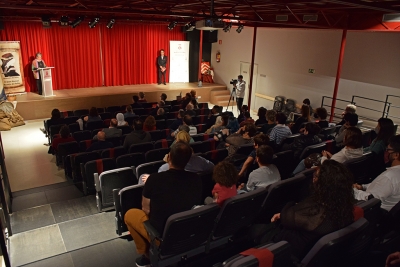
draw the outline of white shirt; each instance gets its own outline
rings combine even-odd
[[[237,98],[244,98],[245,91],[246,87],[246,83],[243,79],[240,83],[240,81],[237,82],[236,87],[236,94]]]
[[[365,191],[359,190],[354,188],[354,197],[358,200],[367,200],[369,195],[372,194],[376,198],[380,199],[382,203],[380,207],[388,211],[396,205],[400,200],[400,165],[397,166],[391,167],[377,177],[372,183],[368,184],[362,185]]]

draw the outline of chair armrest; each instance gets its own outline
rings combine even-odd
[[[120,198],[119,193],[120,189],[119,188],[117,189],[113,189],[113,195],[114,205],[116,210],[116,214],[119,216],[121,209]]]
[[[151,225],[149,220],[143,222],[145,228],[148,233],[152,243],[153,243],[154,240],[157,240],[162,241],[162,239],[160,235],[156,229]]]
[[[100,182],[99,178],[99,174],[98,173],[94,173],[94,182],[96,190],[96,192],[101,192]]]

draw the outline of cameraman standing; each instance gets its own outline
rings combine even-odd
[[[244,95],[245,93],[246,83],[243,79],[243,76],[241,75],[238,76],[238,81],[235,86],[237,99],[237,107],[239,112],[241,112],[241,107],[242,109]]]

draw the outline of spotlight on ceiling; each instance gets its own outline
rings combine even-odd
[[[171,21],[173,22],[169,23],[168,28],[169,30],[173,30],[177,24],[177,22],[175,21]]]
[[[69,20],[68,16],[61,16],[60,20],[59,21],[59,25],[63,27],[68,26],[69,24]]]
[[[100,19],[101,18],[97,17],[93,19],[89,22],[89,28],[94,28],[99,21]]]
[[[223,29],[224,32],[229,32],[232,26],[232,25],[231,21],[230,23],[226,23]]]
[[[196,27],[196,22],[194,21],[190,21],[192,22],[188,22],[185,26],[185,30],[188,31],[193,31]]]
[[[108,29],[112,29],[114,25],[115,21],[115,19],[111,19],[106,26]]]
[[[47,16],[43,16],[42,19],[42,24],[43,28],[51,28],[51,19]]]
[[[241,24],[239,24],[238,28],[236,30],[237,33],[241,33],[242,29],[243,31],[244,26]]]
[[[76,28],[84,19],[84,17],[82,16],[80,16],[72,22],[71,25],[72,28]]]

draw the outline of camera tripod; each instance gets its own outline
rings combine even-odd
[[[229,101],[228,100],[228,105],[226,109],[226,111],[227,113],[231,100],[235,101],[236,92],[236,88],[234,87],[233,86],[232,90]],[[233,105],[232,107],[232,113],[233,111]],[[235,96],[233,95],[235,92]]]

